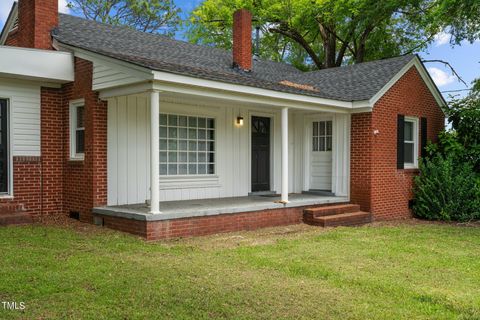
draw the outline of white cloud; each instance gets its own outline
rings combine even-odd
[[[434,36],[435,44],[435,46],[439,46],[444,45],[450,42],[451,36],[450,34],[443,31]]]
[[[58,2],[59,12],[64,13],[69,13],[70,11],[70,9],[68,7],[68,0],[58,0]]]
[[[437,86],[441,87],[449,84],[454,82],[456,78],[455,77],[454,75],[449,74],[446,72],[440,69],[433,67],[429,68],[428,69],[428,70],[432,78],[436,84]]]

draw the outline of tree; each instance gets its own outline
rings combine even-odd
[[[192,12],[187,35],[192,42],[210,44],[229,49],[231,45],[232,12],[241,7],[251,10],[256,18],[255,22],[261,29],[261,55],[266,58],[301,63],[305,66],[320,69],[338,66],[346,62],[355,63],[409,53],[425,48],[439,30],[440,26],[426,23],[427,18],[421,13],[427,10],[428,1],[423,0],[263,0],[206,0]]]
[[[110,24],[115,25],[125,25],[144,32],[153,33],[160,33],[172,36],[180,23],[179,13],[180,9],[176,8],[172,0],[152,0],[148,1],[144,0],[68,0],[68,7],[77,14],[83,16],[88,19]]]
[[[456,41],[479,38],[478,20],[480,16],[478,0],[296,0],[205,0],[191,14],[187,35],[192,42],[213,45],[227,49],[231,49],[231,32],[233,11],[239,8],[246,8],[252,11],[255,18],[255,23],[261,30],[261,49],[259,53],[262,57],[278,61],[284,60],[304,69],[319,69],[339,66],[346,63],[356,63],[421,51],[433,41],[435,35],[448,28],[454,35]]]

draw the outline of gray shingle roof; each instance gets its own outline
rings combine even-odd
[[[54,38],[62,43],[128,62],[151,69],[200,78],[273,90],[345,101],[359,101],[371,98],[416,55],[411,55],[342,67],[310,72],[302,72],[287,64],[263,60],[254,60],[253,71],[249,73],[242,72],[232,68],[232,53],[228,51],[207,46],[201,46],[182,41],[174,40],[164,36],[144,33],[125,27],[117,27],[99,23],[60,13],[59,26],[54,33]]]

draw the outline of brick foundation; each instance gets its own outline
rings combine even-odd
[[[161,221],[142,221],[96,214],[95,216],[103,218],[104,227],[129,233],[143,237],[149,240],[153,240],[183,237],[203,236],[212,234],[248,230],[254,230],[262,228],[298,224],[302,222],[303,210],[308,207],[301,207],[267,210],[230,214],[176,219]]]

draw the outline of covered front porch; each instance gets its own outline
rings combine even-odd
[[[156,221],[210,216],[279,209],[290,208],[314,206],[348,202],[348,197],[317,194],[290,194],[288,203],[281,203],[281,195],[253,195],[242,197],[234,197],[211,199],[204,199],[173,201],[166,201],[161,203],[162,214],[151,214],[150,207],[147,203],[125,205],[98,207],[93,209],[94,214],[105,216],[119,217],[129,219],[147,221]]]

